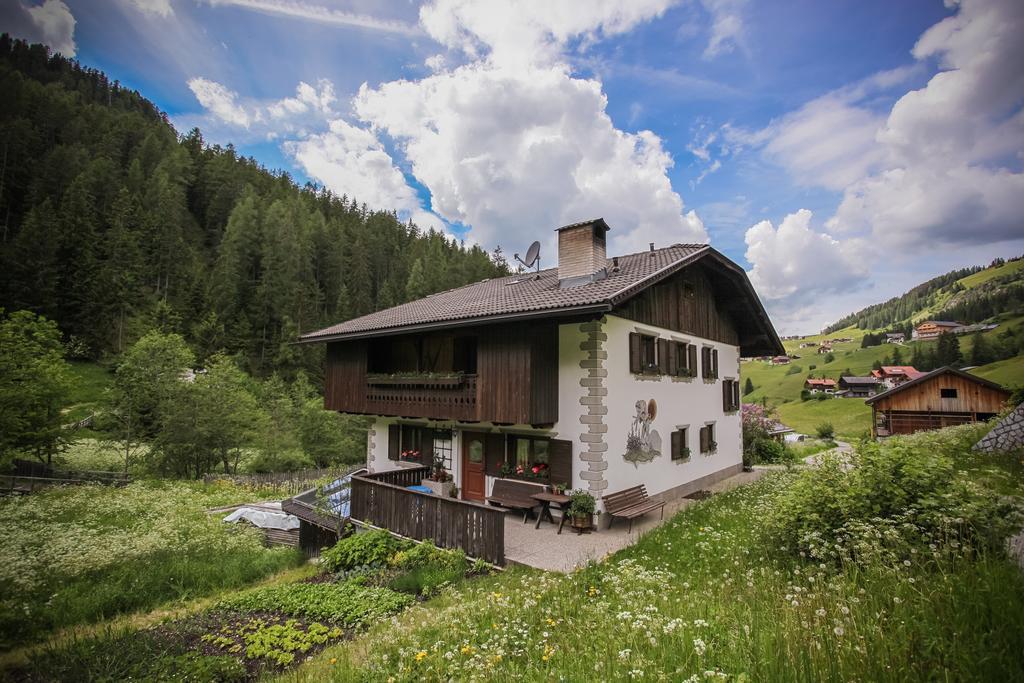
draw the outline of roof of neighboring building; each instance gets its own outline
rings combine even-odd
[[[929,324],[942,327],[960,327],[964,325],[958,322],[950,321],[927,320],[919,323],[917,327]]]
[[[772,427],[769,430],[769,434],[775,435],[782,434],[791,433],[795,430],[780,422],[774,422]]]
[[[852,385],[867,385],[874,386],[878,384],[878,377],[841,376],[841,382]]]
[[[905,337],[905,333],[901,332],[898,332],[894,333],[886,333],[886,337],[892,338],[899,337]]]
[[[943,374],[953,374],[976,383],[1004,393],[1008,397],[1011,392],[995,382],[982,378],[952,367],[947,366],[925,373],[919,373],[919,376],[898,386],[864,400],[866,404],[871,404],[901,392],[920,385]]]
[[[835,386],[837,382],[833,379],[828,378],[824,378],[818,379],[810,378],[806,380],[806,384],[825,386]]]
[[[563,315],[602,314],[683,268],[699,261],[725,272],[745,306],[737,312],[741,320],[753,322],[754,329],[745,343],[741,332],[741,346],[746,355],[783,352],[782,344],[743,269],[709,246],[698,244],[676,244],[664,248],[617,257],[618,269],[613,268],[613,258],[607,261],[608,274],[605,278],[570,288],[560,287],[557,267],[535,273],[527,272],[483,281],[442,292],[302,335],[299,341],[312,342],[361,338],[423,330]]]

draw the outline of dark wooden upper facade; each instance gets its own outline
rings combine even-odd
[[[694,264],[644,290],[615,308],[611,313],[628,319],[732,345],[739,345],[740,341],[735,315],[738,311],[734,306],[735,288],[719,274],[701,264]]]
[[[461,328],[423,333],[331,342],[327,346],[325,405],[328,409],[357,414],[512,424],[550,425],[558,420],[558,326],[553,320],[536,322]]]

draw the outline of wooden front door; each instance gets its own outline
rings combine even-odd
[[[463,432],[462,439],[462,466],[461,470],[462,486],[462,498],[466,500],[484,501],[485,495],[486,433]]]

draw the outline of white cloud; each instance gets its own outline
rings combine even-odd
[[[602,216],[613,226],[613,249],[641,249],[650,241],[661,243],[707,240],[703,225],[694,213],[683,214],[683,201],[672,188],[666,173],[673,163],[657,136],[646,130],[633,135],[616,129],[605,111],[606,100],[597,81],[573,78],[561,67],[506,68],[484,62],[478,62],[417,81],[395,81],[374,89],[364,85],[355,99],[355,114],[398,140],[415,176],[431,191],[433,210],[447,220],[469,225],[480,244],[529,242],[532,238],[550,241],[553,227],[584,218]]]
[[[272,119],[280,119],[312,112],[318,112],[325,115],[329,115],[336,100],[333,83],[326,79],[320,79],[316,88],[304,82],[300,82],[296,89],[296,97],[287,97],[267,105],[267,112]]]
[[[867,273],[867,265],[871,260],[865,245],[852,241],[840,242],[825,234],[814,231],[810,225],[812,213],[805,208],[786,216],[776,229],[770,221],[764,220],[748,229],[745,236],[746,258],[753,266],[749,274],[750,280],[761,296],[775,309],[782,309],[813,300],[824,293],[845,291],[856,287]]]
[[[339,118],[331,121],[328,132],[284,143],[284,149],[296,159],[306,173],[337,193],[344,193],[375,208],[411,212],[420,210],[419,202],[414,192],[383,146],[371,131],[353,126]]]
[[[238,94],[219,83],[200,77],[189,79],[187,84],[201,105],[217,118],[227,123],[247,128],[250,124],[251,118],[245,108],[238,102]]]
[[[128,2],[141,12],[165,18],[172,16],[174,13],[170,0],[128,0]]]
[[[67,57],[74,57],[76,53],[76,45],[74,39],[75,19],[67,5],[61,0],[46,0],[40,5],[25,5],[19,0],[1,0],[0,11],[4,20],[3,31],[32,43],[42,43]]]
[[[868,232],[889,244],[991,242],[1011,239],[1020,235],[1024,174],[1020,171],[1024,150],[1024,45],[1024,4],[1013,0],[963,0],[959,13],[930,28],[915,45],[914,54],[918,59],[938,58],[941,70],[923,88],[907,93],[894,105],[877,138],[887,154],[883,169],[850,185],[829,227],[840,232]]]
[[[546,0],[490,0],[486,2],[471,0],[435,0],[420,9],[420,21],[430,36],[448,48],[461,50],[473,58],[486,56],[492,63],[505,65],[550,64],[570,40],[580,38],[585,44],[606,36],[627,32],[640,23],[661,15],[674,0],[635,0],[624,3],[617,0],[593,0],[583,3],[561,2]]]
[[[232,6],[267,14],[325,24],[371,30],[410,36],[416,35],[420,33],[417,27],[401,21],[376,17],[348,12],[300,0],[205,0],[212,6]]]
[[[710,15],[711,19],[710,36],[703,54],[704,59],[711,59],[720,55],[732,52],[736,47],[745,48],[745,26],[742,13],[746,0],[701,0],[701,4]]]

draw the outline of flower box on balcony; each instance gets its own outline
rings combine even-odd
[[[451,374],[421,373],[387,374],[372,373],[366,375],[366,382],[370,385],[393,385],[416,386],[446,388],[447,387],[458,387],[462,385],[464,377],[463,373]]]

